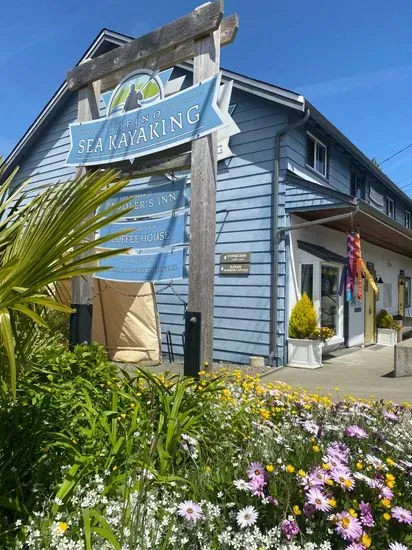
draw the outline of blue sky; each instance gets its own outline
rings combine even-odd
[[[408,0],[388,0],[334,2],[327,0],[296,0],[292,2],[265,0],[225,0],[225,14],[237,11],[240,17],[240,29],[234,44],[222,50],[222,66],[302,93],[329,119],[369,156],[381,161],[412,142],[412,44],[410,31],[412,24],[412,2]],[[15,0],[2,6],[2,31],[0,35],[0,69],[1,73],[0,100],[0,153],[6,156],[65,78],[66,73],[78,60],[101,29],[105,27],[134,36],[144,34],[186,13],[202,2],[194,0],[138,2],[114,0],[59,0]],[[381,167],[397,182],[412,194],[412,147]]]

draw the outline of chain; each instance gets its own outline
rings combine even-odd
[[[137,298],[139,299],[153,296],[152,295],[152,292],[137,295],[128,293],[121,290],[113,286],[106,280],[103,288],[94,293],[94,297],[103,294],[107,287],[116,293],[123,296],[133,298]],[[170,288],[172,292],[176,297],[184,306],[186,311],[187,303],[182,297],[176,290],[171,281],[169,283],[155,291],[156,294],[161,294],[165,292]]]

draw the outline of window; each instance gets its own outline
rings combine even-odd
[[[391,308],[392,306],[392,284],[390,283],[383,283],[383,308]]]
[[[312,301],[313,299],[313,264],[302,264],[301,269],[301,294],[302,296],[305,292]]]
[[[411,229],[411,215],[410,211],[405,211],[405,226],[406,228]]]
[[[325,145],[312,135],[313,134],[307,133],[307,165],[318,173],[327,178],[327,149]]]
[[[408,308],[411,306],[411,277],[406,277],[405,280],[405,307]]]
[[[386,197],[386,213],[389,217],[394,218],[394,200],[388,197]]]
[[[358,173],[354,172],[352,172],[351,177],[351,192],[352,196],[358,199],[365,199],[365,180],[364,176]]]

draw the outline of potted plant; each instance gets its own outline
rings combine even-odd
[[[288,354],[288,366],[313,369],[318,368],[322,366],[322,351],[323,343],[334,335],[334,331],[326,327],[318,327],[316,311],[310,299],[305,292],[293,308],[289,323]]]
[[[388,346],[393,346],[397,343],[401,328],[400,322],[394,320],[393,316],[386,310],[382,309],[379,313],[377,317],[377,344]]]

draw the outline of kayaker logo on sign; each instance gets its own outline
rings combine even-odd
[[[228,111],[225,101],[219,108],[219,96],[228,95],[223,92],[231,83],[221,86],[221,73],[215,76],[183,90],[168,95],[167,90],[174,91],[173,81],[168,85],[173,68],[159,73],[143,70],[130,74],[121,81],[114,91],[101,95],[107,107],[107,113],[105,117],[90,121],[70,124],[71,147],[67,160],[67,165],[84,166],[99,165],[128,159],[132,161],[138,157],[150,154],[183,144],[216,131],[227,128],[231,136],[239,131]]]

